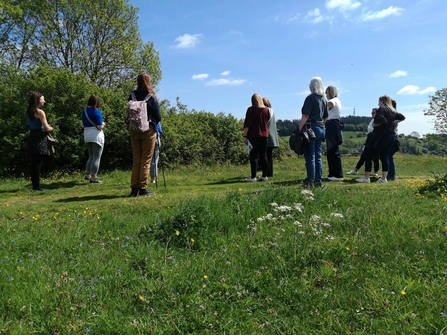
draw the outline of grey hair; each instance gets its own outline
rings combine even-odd
[[[322,96],[324,96],[324,87],[322,79],[319,77],[313,77],[309,85],[309,88],[312,93]]]

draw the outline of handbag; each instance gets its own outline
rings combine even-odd
[[[55,145],[56,141],[49,132],[48,134],[47,132],[47,154],[50,155],[55,154]]]
[[[316,137],[315,133],[311,127],[311,123],[309,122],[305,124],[301,132],[301,135],[302,139],[305,143],[309,143],[314,140],[316,139]]]

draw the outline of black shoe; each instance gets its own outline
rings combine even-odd
[[[140,196],[151,196],[155,194],[154,192],[149,191],[146,189],[141,189],[140,187],[138,194]]]
[[[103,181],[102,181],[97,178],[96,178],[93,180],[90,179],[90,183],[93,184],[103,184]]]
[[[132,187],[131,192],[129,195],[129,197],[137,197],[139,192],[139,188],[137,187]]]

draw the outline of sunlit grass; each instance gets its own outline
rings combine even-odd
[[[82,181],[82,174],[49,177],[43,181],[49,192],[35,194],[29,190],[29,181],[5,180],[0,187],[0,333],[13,334],[41,333],[46,334],[155,334],[168,333],[191,334],[201,333],[230,334],[439,334],[447,324],[447,289],[446,204],[436,187],[430,188],[430,196],[417,193],[422,187],[433,186],[432,170],[441,172],[446,162],[441,158],[410,157],[398,155],[397,160],[397,181],[384,184],[356,184],[353,176],[346,176],[344,182],[324,183],[324,188],[301,190],[298,185],[305,175],[303,159],[288,159],[275,165],[275,176],[266,183],[243,183],[249,171],[248,167],[183,168],[175,171],[165,171],[166,189],[160,175],[154,198],[128,198],[130,173],[117,171],[103,176],[105,185],[89,185]],[[350,170],[357,158],[344,158],[345,171]]]

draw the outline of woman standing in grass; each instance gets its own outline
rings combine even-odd
[[[309,126],[314,131],[316,138],[309,143],[305,143],[303,145],[307,176],[302,185],[304,187],[321,186],[322,174],[322,160],[321,156],[322,152],[322,143],[325,138],[325,122],[328,117],[327,99],[324,96],[324,86],[321,77],[313,77],[308,87],[312,93],[306,97],[302,109],[302,116],[299,125],[299,132],[301,132],[305,126]]]
[[[343,181],[343,174],[341,158],[339,147],[343,142],[342,131],[344,127],[344,123],[341,120],[342,103],[338,97],[338,91],[336,87],[330,84],[325,91],[328,102],[328,118],[325,124],[326,132],[327,160],[329,173],[327,179],[330,181]]]
[[[87,148],[89,157],[86,166],[86,174],[85,179],[94,184],[102,184],[103,182],[96,177],[99,170],[100,162],[104,145],[104,134],[103,129],[105,125],[102,118],[102,112],[98,109],[100,106],[100,98],[96,95],[91,95],[88,101],[88,107],[85,108],[82,113],[82,120],[84,127],[84,138]]]
[[[268,108],[270,114],[270,118],[268,122],[268,129],[267,154],[267,177],[273,177],[273,158],[272,154],[273,150],[279,146],[278,133],[277,131],[276,118],[270,102],[266,97],[263,97],[263,101],[264,105]]]
[[[149,130],[142,132],[130,131],[131,144],[132,148],[133,160],[131,180],[131,191],[130,196],[150,196],[155,193],[147,190],[149,167],[153,155],[157,133],[151,126]],[[133,95],[137,101],[145,101],[148,95],[151,95],[147,100],[147,120],[153,120],[156,124],[161,121],[161,118],[158,101],[152,87],[150,75],[142,73],[137,76],[137,89],[132,92],[128,100],[132,100]]]
[[[44,96],[38,92],[34,92],[29,99],[29,104],[26,113],[26,117],[30,132],[29,142],[31,151],[31,169],[30,171],[32,183],[32,189],[38,191],[44,191],[40,186],[40,174],[43,161],[46,155],[48,155],[47,137],[47,133],[51,132],[54,129],[48,123],[44,112],[41,108],[45,103]]]
[[[244,143],[247,145],[249,141],[252,146],[250,153],[250,157],[251,177],[244,179],[248,182],[256,182],[257,180],[256,176],[257,170],[257,161],[258,157],[262,170],[262,175],[257,179],[261,181],[268,181],[267,172],[267,159],[266,155],[267,147],[267,140],[269,135],[268,126],[268,122],[270,118],[270,114],[268,109],[264,104],[262,98],[259,94],[253,94],[252,99],[251,97],[252,106],[247,109],[244,124],[243,135]]]
[[[395,108],[392,106],[392,102],[390,97],[386,95],[380,97],[378,102],[379,108],[375,110],[376,114],[373,125],[374,128],[369,150],[367,152],[367,156],[365,160],[365,176],[361,178],[356,179],[357,182],[364,183],[369,183],[372,165],[372,161],[375,156],[378,155],[382,164],[382,176],[376,181],[379,183],[386,183],[388,173],[390,152],[395,139],[395,125],[399,122],[404,120],[406,118],[401,114],[396,112]]]

